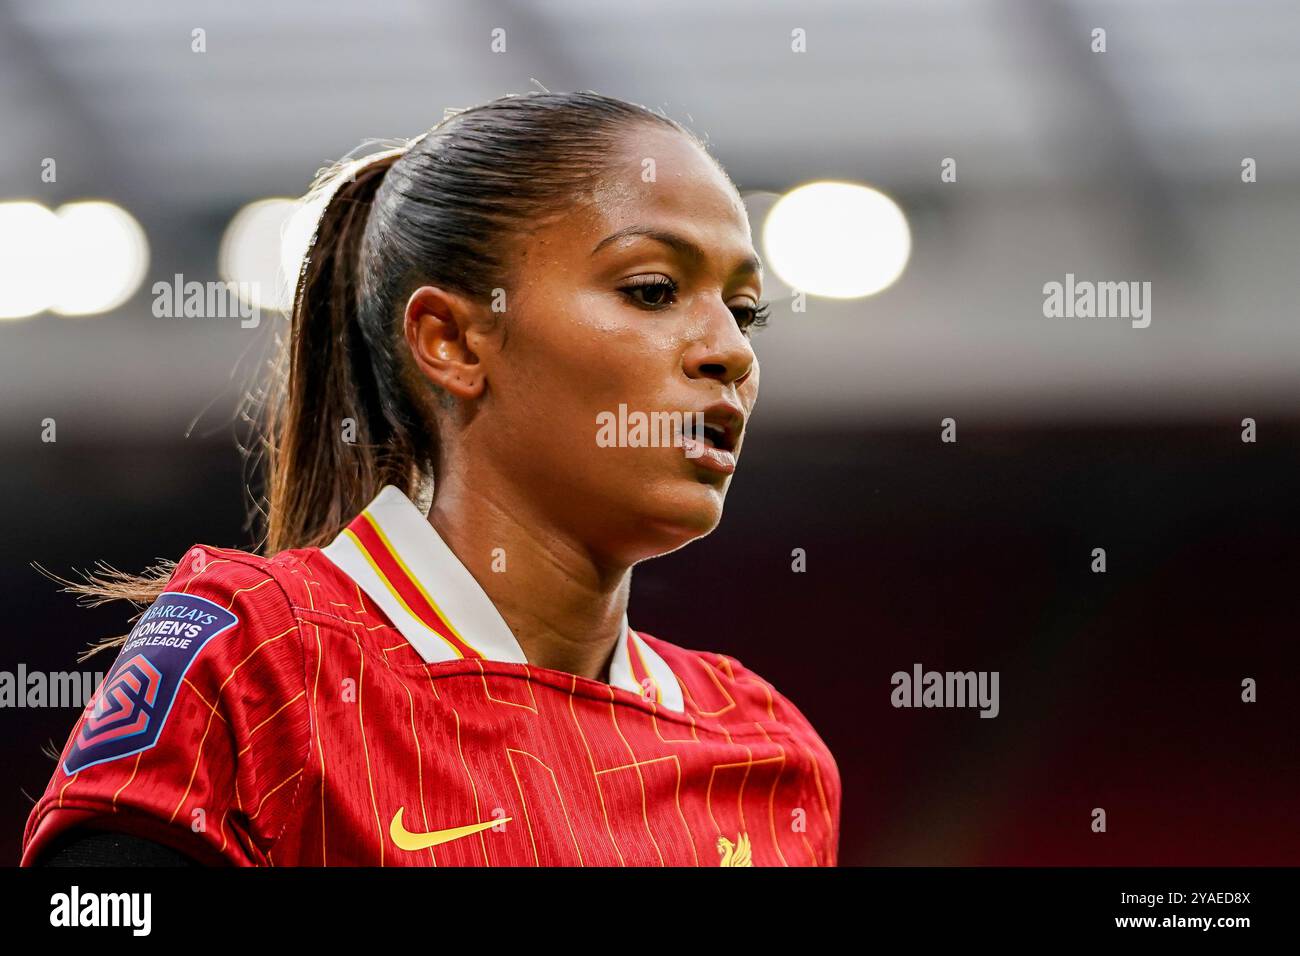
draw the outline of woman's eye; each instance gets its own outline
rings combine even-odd
[[[675,300],[677,285],[673,280],[665,276],[657,276],[644,281],[638,281],[620,288],[622,292],[640,306],[653,309],[665,308]]]
[[[770,305],[760,306],[738,306],[731,308],[738,324],[742,330],[747,332],[751,329],[765,326],[769,317]]]

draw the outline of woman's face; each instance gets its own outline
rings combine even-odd
[[[502,321],[469,339],[486,381],[478,411],[462,437],[466,443],[484,442],[500,470],[553,524],[608,560],[630,563],[679,547],[716,527],[759,386],[758,362],[745,331],[761,301],[761,276],[745,210],[732,185],[699,148],[680,133],[648,126],[629,132],[605,186],[587,204],[564,211],[521,238],[514,287],[508,291]],[[700,414],[708,427],[703,445],[684,444],[675,424],[683,424],[695,435]]]

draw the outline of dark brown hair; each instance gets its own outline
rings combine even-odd
[[[496,289],[510,288],[516,240],[529,225],[577,201],[610,175],[619,138],[637,124],[658,125],[700,141],[677,122],[639,105],[588,91],[515,93],[469,109],[449,112],[440,123],[405,146],[321,171],[306,198],[325,203],[296,283],[290,325],[264,393],[249,397],[254,408],[265,408],[258,430],[265,474],[263,555],[327,543],[388,483],[411,495],[437,472],[438,440],[430,407],[431,383],[413,374],[399,315],[411,291],[422,284],[439,284],[486,303]],[[163,589],[176,564],[166,561],[139,575],[107,568],[68,588],[94,604],[121,598],[147,606]],[[626,174],[641,175],[640,163]]]

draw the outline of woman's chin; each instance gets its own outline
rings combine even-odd
[[[723,493],[718,489],[706,486],[697,486],[688,493],[674,496],[657,508],[646,508],[655,503],[642,500],[640,510],[641,516],[637,523],[641,540],[638,550],[645,552],[639,560],[671,552],[712,532],[720,522],[723,508]]]

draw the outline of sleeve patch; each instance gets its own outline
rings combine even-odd
[[[141,617],[126,640],[118,659],[90,702],[73,745],[63,766],[68,775],[94,765],[139,753],[155,746],[184,676],[205,643],[236,624],[239,618],[228,610],[199,596],[165,591]]]

